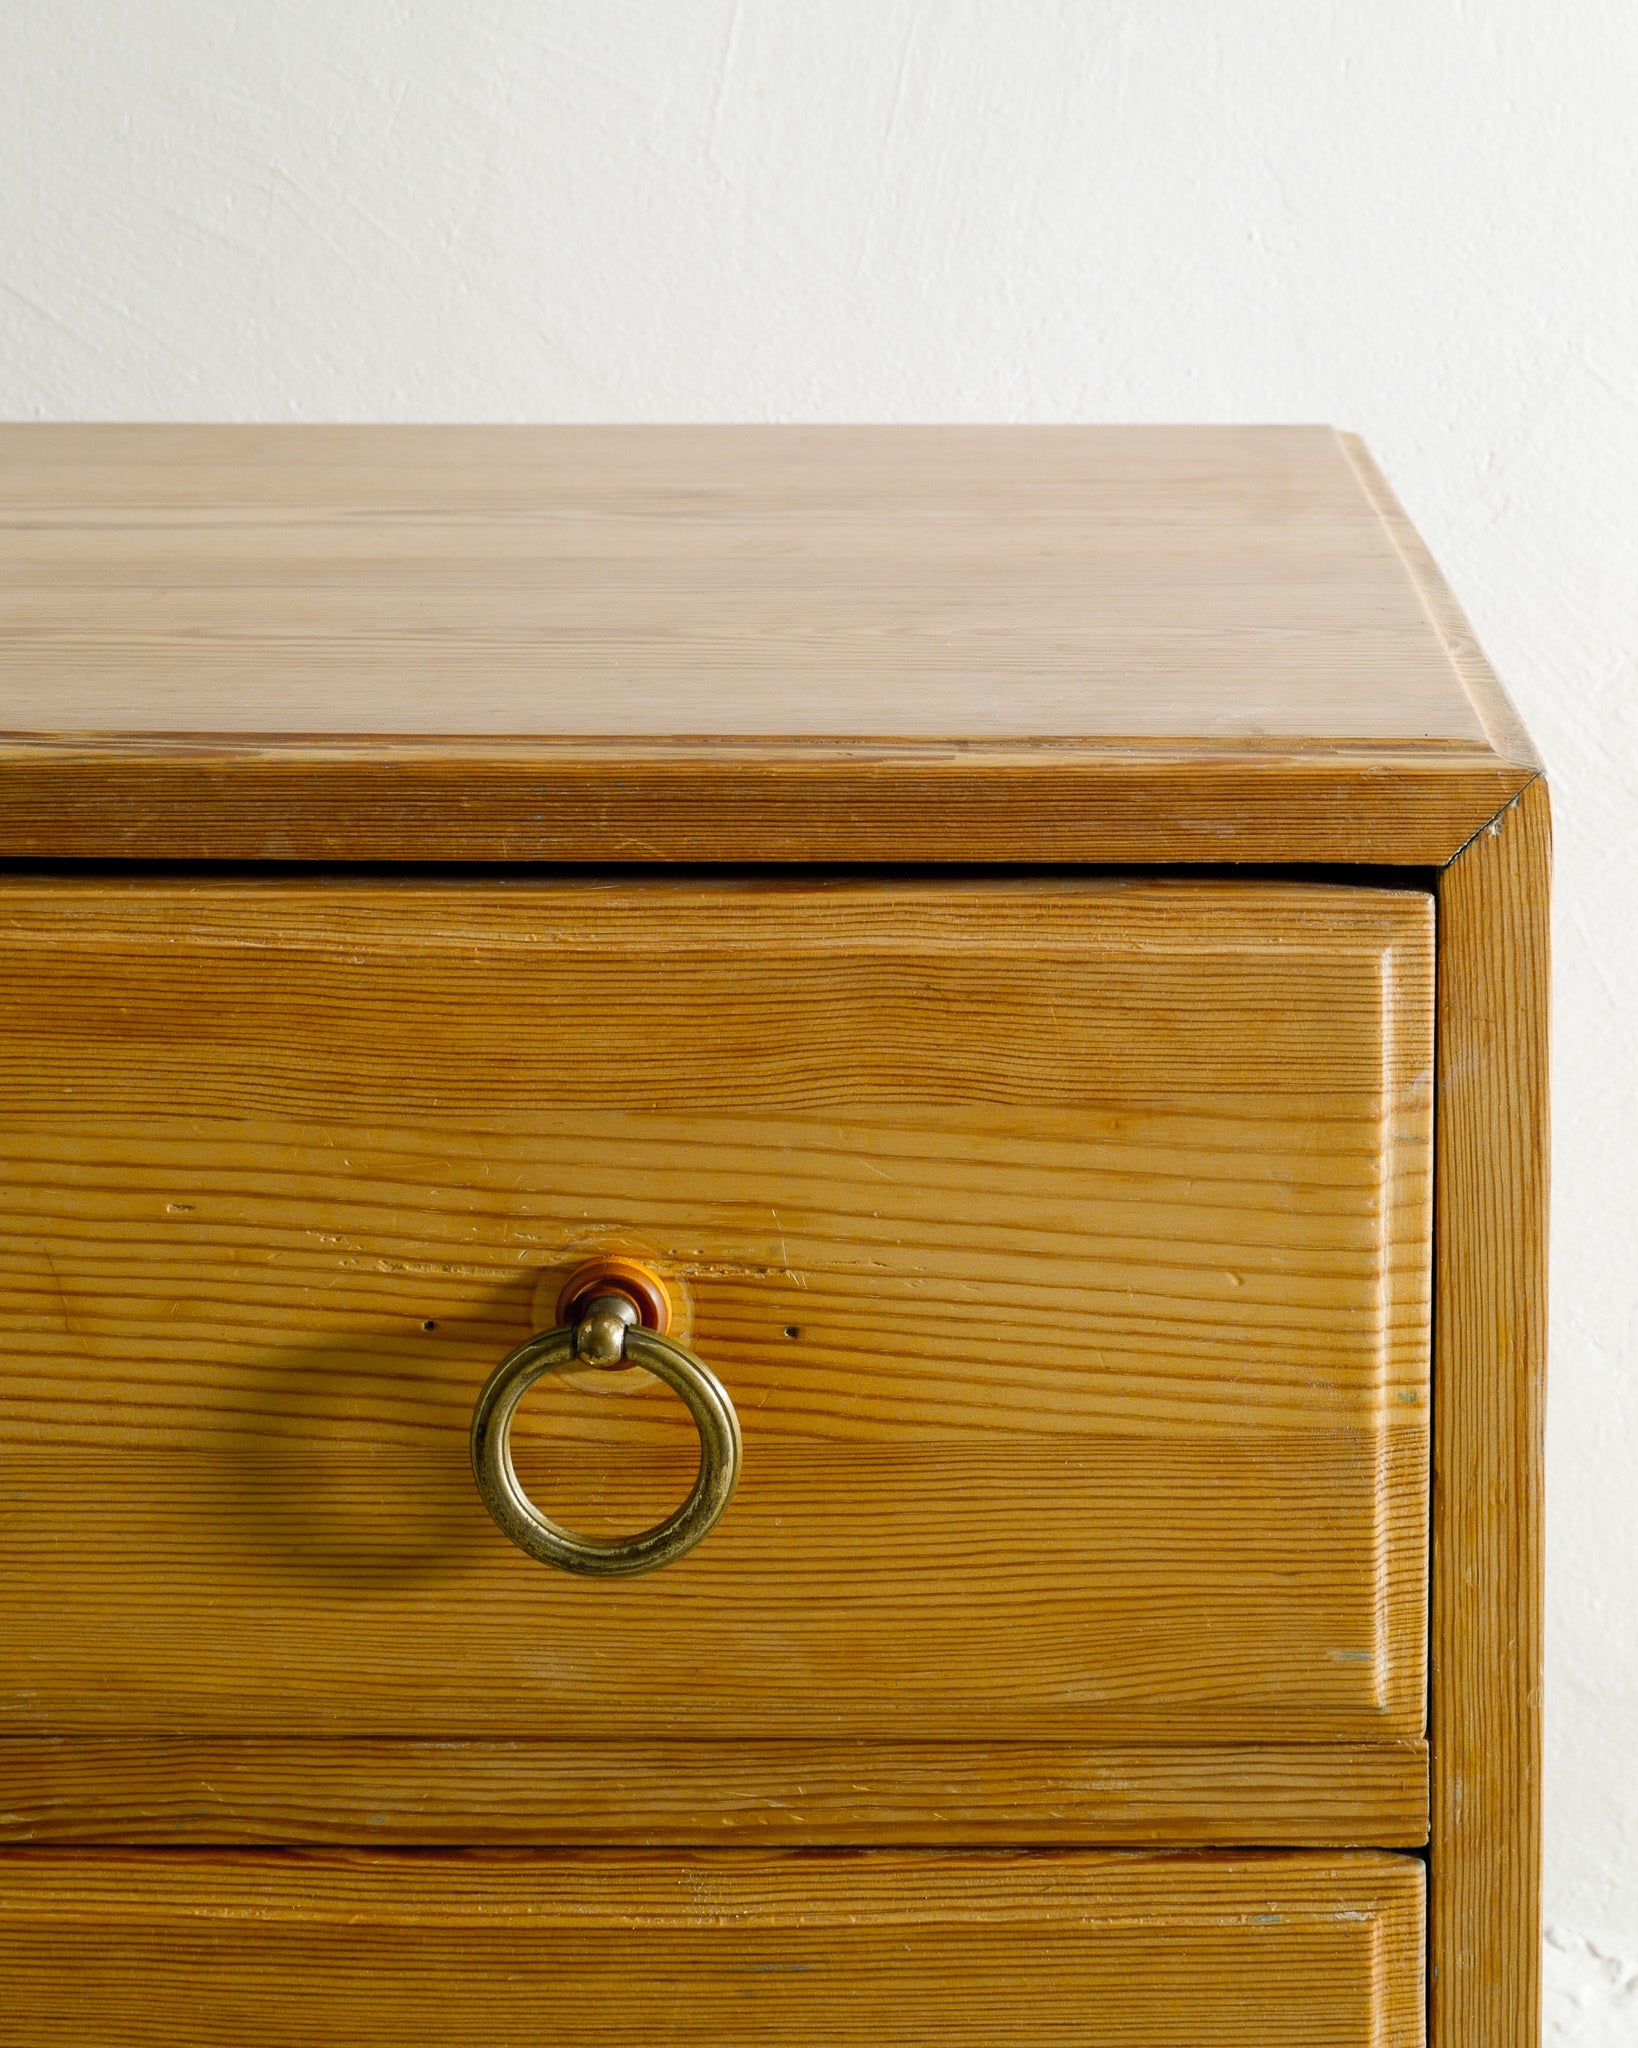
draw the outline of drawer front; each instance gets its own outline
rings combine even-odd
[[[1423,1736],[1432,919],[1423,894],[1250,882],[674,882],[9,882],[0,896],[0,1068],[4,1676],[0,1728],[12,1735],[637,1739],[1408,1745]],[[649,1260],[679,1294],[683,1339],[721,1374],[744,1426],[742,1482],[720,1526],[687,1558],[646,1578],[599,1584],[549,1569],[512,1548],[482,1510],[468,1469],[467,1426],[478,1387],[578,1259],[610,1249]],[[561,1519],[604,1531],[648,1522],[687,1491],[697,1444],[683,1408],[659,1385],[591,1374],[532,1393],[515,1431],[519,1475]]]
[[[1412,2048],[1422,2040],[1421,1864],[1389,1856],[859,1855],[574,1856],[188,1855],[141,1851],[100,1857],[57,1851],[0,1855],[0,2042],[18,2048],[133,2048],[184,2040],[193,2048],[375,2048],[431,2040],[466,2048],[550,2038],[556,2048],[793,2042],[902,2048],[1050,2044],[1055,2048],[1244,2048]]]

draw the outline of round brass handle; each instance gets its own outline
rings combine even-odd
[[[577,1325],[563,1325],[527,1339],[502,1361],[478,1395],[471,1427],[471,1460],[480,1495],[494,1520],[517,1546],[536,1559],[587,1577],[632,1576],[674,1562],[695,1546],[719,1520],[736,1486],[742,1448],[738,1419],[728,1394],[711,1370],[688,1350],[653,1331],[635,1327],[636,1311],[627,1299],[607,1295],[591,1302]],[[700,1465],[694,1486],[682,1505],[655,1526],[631,1536],[602,1539],[577,1534],[548,1519],[523,1491],[513,1468],[510,1444],[511,1423],[523,1395],[540,1378],[579,1361],[606,1366],[623,1361],[647,1370],[671,1387],[688,1407],[700,1437]]]

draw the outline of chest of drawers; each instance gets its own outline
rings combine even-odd
[[[36,2048],[333,2043],[1218,2043],[1524,2048],[1534,2040],[1547,832],[1539,765],[1437,574],[1359,444],[1313,429],[10,429],[0,432],[0,1149],[0,2042]]]

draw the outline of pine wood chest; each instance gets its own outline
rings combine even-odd
[[[0,428],[0,2043],[38,2048],[331,2043],[1027,2043],[1519,2048],[1535,2041],[1548,813],[1538,762],[1443,583],[1359,442],[1321,429],[11,428]]]

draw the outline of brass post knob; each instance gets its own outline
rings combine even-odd
[[[640,1327],[638,1307],[625,1293],[595,1294],[577,1308],[578,1319],[531,1337],[504,1358],[481,1391],[474,1410],[470,1440],[473,1471],[484,1505],[505,1534],[528,1555],[577,1574],[596,1577],[628,1576],[656,1569],[683,1556],[710,1531],[728,1504],[737,1482],[741,1451],[738,1418],[725,1388],[702,1360],[657,1331]],[[562,1370],[578,1361],[605,1367],[625,1363],[640,1366],[668,1384],[688,1407],[700,1437],[700,1465],[695,1483],[684,1503],[658,1524],[634,1535],[607,1539],[579,1535],[552,1521],[530,1500],[518,1481],[511,1458],[510,1431],[517,1407],[527,1390],[542,1376]]]

